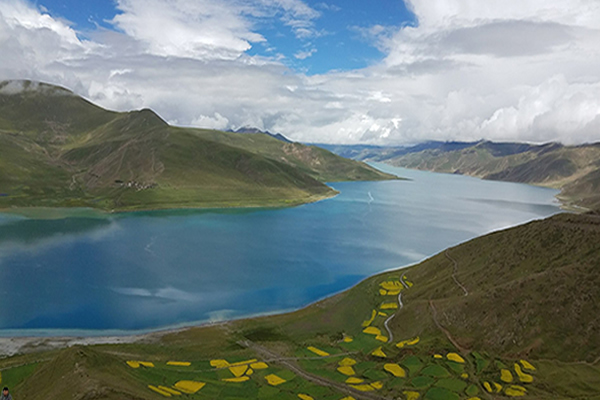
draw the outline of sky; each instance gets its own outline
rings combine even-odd
[[[29,79],[62,85],[104,107],[122,111],[149,107],[173,125],[232,130],[245,126],[281,133],[296,141],[349,144],[402,145],[428,140],[477,140],[580,143],[600,141],[600,1],[594,0],[238,0],[0,0],[0,79]]]

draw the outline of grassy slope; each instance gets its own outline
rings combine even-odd
[[[338,156],[317,146],[309,146],[298,143],[287,143],[277,140],[266,134],[247,134],[241,135],[229,132],[195,129],[188,130],[199,137],[247,150],[296,167],[311,176],[323,182],[345,181],[352,180],[378,180],[394,178],[365,164],[356,162],[352,160]]]
[[[62,88],[28,82],[1,82],[0,87],[0,208],[15,207],[92,207],[107,210],[128,210],[158,208],[252,206],[282,206],[299,204],[331,196],[335,193],[323,183],[338,180],[367,180],[390,179],[394,177],[375,170],[365,164],[341,158],[323,150],[279,141],[266,135],[246,135],[170,127],[150,110],[121,113],[106,111]]]
[[[233,322],[219,326],[191,329],[165,335],[156,343],[98,346],[19,356],[0,361],[4,376],[10,378],[20,399],[33,399],[65,397],[103,399],[126,398],[160,399],[146,388],[147,384],[172,384],[179,379],[197,379],[208,383],[205,393],[192,398],[265,398],[257,395],[265,384],[261,374],[233,389],[222,382],[208,364],[209,359],[222,358],[232,361],[258,357],[256,353],[237,344],[239,340],[248,339],[287,357],[301,357],[297,362],[303,368],[328,379],[343,382],[345,377],[335,371],[340,358],[329,360],[308,360],[306,346],[313,345],[335,354],[350,351],[357,361],[356,372],[367,380],[380,380],[385,384],[379,394],[396,399],[404,390],[415,390],[425,396],[435,394],[435,390],[414,386],[425,378],[416,368],[407,379],[394,379],[382,372],[383,362],[397,362],[405,366],[415,360],[424,365],[443,367],[451,372],[450,380],[433,384],[474,385],[481,398],[506,398],[486,395],[482,382],[499,382],[499,368],[511,368],[515,360],[526,358],[537,367],[533,384],[526,384],[530,399],[600,399],[600,307],[597,301],[600,295],[600,247],[600,216],[563,214],[478,238],[449,250],[449,254],[457,263],[456,278],[469,292],[468,297],[452,278],[453,263],[442,253],[413,267],[374,276],[345,292],[293,313]],[[422,339],[417,345],[403,349],[379,342],[361,332],[361,324],[382,301],[379,291],[381,281],[400,278],[403,273],[415,285],[403,293],[404,307],[391,322],[395,342],[418,335]],[[281,386],[273,398],[295,398],[294,393],[307,391],[310,385],[297,376],[290,385]],[[467,361],[464,367],[433,359],[432,354],[445,354],[450,351],[459,352]],[[177,371],[162,366],[167,360],[188,360],[193,362],[193,372]],[[131,358],[156,362],[157,369],[131,370],[123,363]],[[20,374],[14,366],[40,360],[48,360]],[[458,350],[434,321],[430,301],[436,309],[438,322],[458,345]],[[381,345],[388,356],[384,361],[368,354]],[[468,398],[463,389],[457,389],[448,399]],[[317,398],[338,400],[346,395],[334,392]],[[269,371],[284,374],[285,369],[273,362]],[[344,334],[354,337],[353,343],[339,343]],[[373,324],[383,329],[383,318],[378,316]],[[470,375],[466,378],[458,378],[462,370]],[[479,369],[476,356],[483,360]]]
[[[576,204],[592,209],[600,204],[600,192],[592,189],[600,184],[600,176],[597,172],[600,166],[600,144],[567,147],[556,144],[549,144],[538,146],[508,143],[479,142],[465,149],[449,151],[438,149],[425,150],[387,159],[384,161],[397,166],[449,173],[458,173],[487,179],[526,183],[564,189],[560,197],[567,205]]]

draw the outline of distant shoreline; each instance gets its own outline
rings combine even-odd
[[[104,218],[126,214],[150,212],[160,211],[165,212],[173,211],[174,212],[223,210],[233,210],[238,209],[242,210],[261,209],[282,209],[315,203],[333,198],[340,194],[337,190],[333,190],[326,195],[313,195],[303,201],[297,200],[290,200],[286,205],[286,201],[270,204],[229,205],[218,204],[198,207],[162,207],[150,208],[105,210],[88,207],[22,207],[0,208],[0,214],[6,214],[20,216],[33,219],[47,219],[78,218]]]

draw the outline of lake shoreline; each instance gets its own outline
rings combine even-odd
[[[125,331],[121,334],[109,334],[110,330],[91,330],[87,332],[98,332],[100,335],[69,335],[67,330],[58,330],[56,335],[52,335],[52,330],[37,330],[51,333],[47,335],[1,336],[3,330],[0,330],[0,359],[14,356],[62,349],[74,346],[85,346],[142,343],[149,344],[156,343],[164,336],[199,329],[223,326],[236,321],[250,321],[266,317],[279,316],[300,311],[331,299],[351,290],[355,287],[374,277],[416,266],[430,258],[436,256],[434,254],[416,262],[401,266],[384,270],[365,277],[350,287],[328,295],[298,308],[261,313],[213,322],[198,322],[197,324],[190,322],[179,325],[146,329],[141,331]],[[27,330],[18,330],[26,334]],[[66,334],[58,334],[62,331]]]
[[[341,193],[332,188],[332,191],[326,195],[317,195],[311,196],[305,201],[293,201],[289,204],[279,203],[274,204],[250,205],[234,205],[230,206],[222,205],[195,207],[165,207],[130,209],[116,209],[111,211],[100,209],[85,207],[26,207],[0,208],[0,214],[19,216],[31,219],[49,220],[53,219],[74,218],[107,218],[129,214],[152,212],[172,212],[199,211],[230,210],[254,210],[267,209],[269,210],[291,208],[323,201],[334,198]]]

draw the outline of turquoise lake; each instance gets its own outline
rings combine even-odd
[[[57,220],[36,220],[0,213],[0,336],[69,334],[88,335],[127,333],[297,309],[322,298],[348,288],[374,273],[415,263],[446,248],[489,232],[560,212],[554,190],[519,184],[487,181],[461,176],[408,170],[377,164],[378,168],[411,179],[403,181],[332,183],[341,194],[329,200],[288,209],[260,210],[165,211],[111,215],[104,218],[69,218]]]

